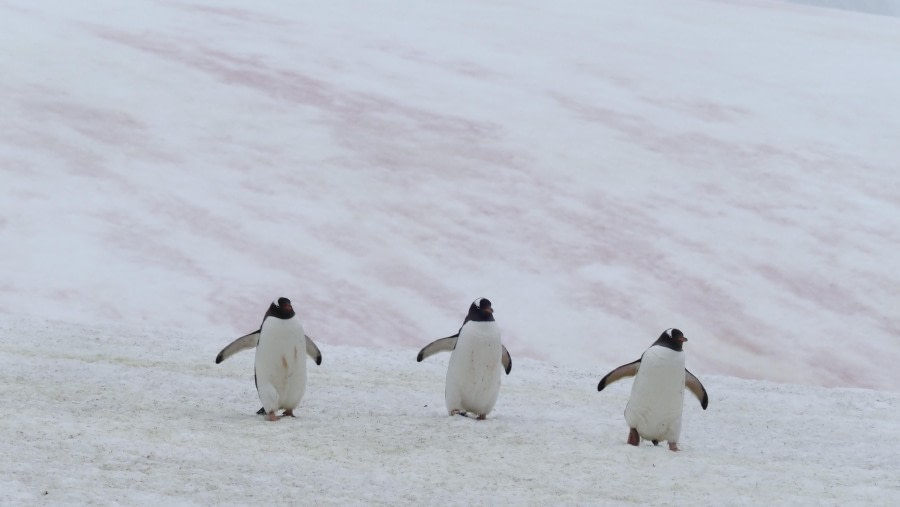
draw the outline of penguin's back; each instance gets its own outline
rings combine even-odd
[[[259,343],[257,347],[255,364],[258,377],[266,377],[278,388],[283,387],[285,382],[301,369],[305,370],[306,344],[304,331],[299,319],[295,318],[286,319],[266,318],[261,329]]]

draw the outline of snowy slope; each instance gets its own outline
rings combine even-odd
[[[792,3],[853,11],[868,14],[895,16],[900,16],[900,1],[896,0],[786,0]]]
[[[885,16],[760,0],[361,2],[289,2],[233,0],[7,0],[0,3],[0,404],[0,505],[502,504],[679,505],[897,505],[900,501],[900,340],[899,304],[900,129],[900,19],[890,16],[894,2],[816,2]],[[637,358],[662,330],[673,325],[687,332],[687,363],[711,393],[709,411],[687,395],[680,453],[627,445],[623,412],[631,382],[623,381],[598,394],[595,384],[609,369]],[[214,356],[228,341],[257,327],[270,299],[288,295],[325,356],[322,366],[310,365],[310,384],[297,419],[268,424],[258,418],[250,351],[215,366]],[[442,396],[447,354],[415,363],[418,347],[457,330],[471,299],[490,296],[515,364],[488,422],[446,417]]]
[[[274,296],[292,297],[313,332],[326,344],[385,348],[410,347],[457,328],[471,299],[490,296],[516,355],[584,369],[636,356],[664,328],[679,326],[691,339],[698,372],[801,384],[900,390],[897,291],[900,280],[900,177],[897,172],[900,89],[900,19],[773,2],[698,0],[617,2],[600,5],[590,2],[378,2],[113,1],[9,0],[0,6],[0,312],[9,315],[51,315],[70,322],[168,327],[229,336],[253,326]]]
[[[496,409],[486,422],[447,416],[442,402],[448,354],[415,363],[416,348],[367,349],[322,343],[323,365],[310,365],[310,385],[297,417],[268,424],[252,413],[259,407],[252,381],[253,353],[242,353],[217,366],[212,360],[226,340],[221,336],[162,328],[82,325],[25,318],[1,318],[0,333],[23,342],[13,347],[5,338],[0,346],[0,383],[7,412],[0,425],[0,505],[173,505],[260,505],[264,504],[377,505],[828,505],[889,506],[900,500],[899,427],[900,394],[866,390],[804,387],[710,375],[700,376],[710,393],[710,408],[704,412],[694,398],[686,397],[680,453],[647,444],[637,448],[624,444],[627,431],[622,414],[631,383],[625,380],[598,394],[595,385],[605,371],[557,367],[544,362],[515,358],[511,375],[505,377]]]

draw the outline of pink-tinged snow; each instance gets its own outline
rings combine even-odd
[[[898,405],[900,346],[900,142],[900,19],[770,1],[682,0],[519,2],[288,2],[233,0],[34,1],[0,0],[0,364],[0,504],[9,505],[496,504],[893,505],[900,503]],[[711,393],[708,411],[687,394],[680,452],[624,445],[628,379],[597,393],[596,382],[613,367],[636,359],[663,329],[674,326],[687,332],[687,364]],[[289,296],[323,353],[295,419],[266,424],[257,416],[251,351],[213,365],[220,347],[257,327],[270,299]],[[458,329],[469,302],[489,296],[515,364],[486,423],[447,417],[442,405],[447,353],[415,363],[417,349]],[[870,12],[893,13],[887,1],[866,3]],[[812,0],[845,9],[843,0]]]
[[[900,20],[765,1],[519,2],[428,3],[387,1],[307,3],[149,0],[138,2],[7,1],[0,4],[0,239],[0,312],[9,315],[44,315],[71,322],[172,327],[219,335],[223,343],[256,327],[271,298],[290,296],[312,335],[325,344],[373,347],[418,346],[456,331],[472,298],[490,297],[513,355],[599,371],[635,358],[665,327],[681,327],[689,337],[689,365],[695,372],[801,384],[899,390],[900,278],[900,108]]]

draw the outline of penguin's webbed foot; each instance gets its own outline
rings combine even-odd
[[[457,415],[468,418],[474,418],[478,420],[486,420],[486,414],[478,414],[470,413],[466,411],[458,409],[455,409],[449,412],[451,416]]]
[[[275,421],[277,421],[281,418],[274,411],[269,413],[266,416],[266,420],[274,422]]]
[[[670,451],[677,452],[680,450],[678,447],[676,442],[669,442],[668,445]]]
[[[640,437],[636,428],[630,428],[630,430],[627,441],[628,445],[638,446],[640,443]]]
[[[284,416],[291,417],[296,417],[294,414],[292,409],[288,409],[283,412],[283,418]]]

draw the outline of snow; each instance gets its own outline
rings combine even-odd
[[[868,14],[892,16],[900,16],[900,0],[787,0],[793,3],[853,11]]]
[[[710,375],[702,379],[712,396],[708,411],[687,395],[680,453],[669,452],[665,445],[633,448],[624,443],[627,432],[622,413],[630,390],[625,380],[597,393],[598,372],[561,367],[530,359],[519,359],[504,380],[497,406],[486,422],[447,416],[443,403],[443,382],[449,354],[437,355],[416,364],[414,348],[375,349],[322,344],[323,365],[309,364],[309,389],[296,418],[267,423],[253,413],[259,406],[252,380],[253,353],[243,352],[216,366],[212,360],[222,337],[170,329],[83,325],[6,317],[0,323],[3,334],[29,338],[14,348],[5,341],[0,354],[0,372],[8,414],[0,423],[3,432],[0,504],[27,504],[43,498],[51,504],[377,504],[533,504],[893,505],[900,496],[898,410],[900,394],[867,390],[787,385]]]
[[[7,0],[0,7],[0,399],[9,412],[0,425],[0,504],[237,504],[260,503],[520,504],[895,505],[900,499],[898,446],[900,233],[900,111],[900,22],[893,2],[814,2],[828,8],[762,0],[646,0],[627,2],[328,2]],[[685,330],[688,367],[710,391],[709,411],[686,396],[681,451],[624,445],[627,380],[597,394],[596,383],[609,369],[634,359],[669,326]],[[222,346],[257,327],[270,300],[288,296],[324,354],[322,366],[310,365],[310,384],[297,418],[267,425],[257,417],[250,351],[215,366],[213,359]],[[415,363],[417,349],[456,330],[474,298],[490,297],[515,366],[487,423],[447,417],[442,403],[447,354]]]

